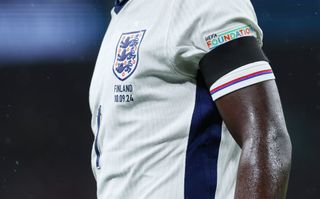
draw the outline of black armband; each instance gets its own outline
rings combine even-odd
[[[216,48],[211,51],[204,56],[201,60],[199,64],[200,69],[207,85],[209,87],[218,79],[224,75],[230,72],[239,67],[252,63],[260,61],[265,61],[270,62],[266,56],[257,41],[255,37],[249,36],[251,37],[244,37],[231,41]]]

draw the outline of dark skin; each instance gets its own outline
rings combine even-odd
[[[221,115],[227,127],[235,140],[242,149],[238,172],[235,195],[235,199],[281,199],[286,198],[286,194],[291,164],[291,142],[287,130],[277,87],[274,80],[271,80],[253,85],[239,90],[222,97],[215,101]]]

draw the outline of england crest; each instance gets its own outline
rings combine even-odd
[[[119,40],[116,50],[115,60],[113,66],[113,71],[115,75],[119,80],[123,81],[130,77],[134,72],[138,65],[139,59],[139,49],[144,36],[146,30],[140,30],[142,31],[131,32],[122,34]]]

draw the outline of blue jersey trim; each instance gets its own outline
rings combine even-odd
[[[129,0],[124,0],[120,2],[121,1],[117,0],[115,1],[115,5],[114,10],[116,14],[118,14],[124,6]]]
[[[214,198],[217,184],[217,164],[219,149],[221,138],[221,132],[222,120],[215,104],[212,99],[209,91],[202,77],[199,72],[197,80],[196,101],[191,124],[189,137],[187,150],[185,178],[185,199],[210,199]]]

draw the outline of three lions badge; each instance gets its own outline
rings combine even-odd
[[[116,49],[116,53],[115,60],[113,66],[113,71],[115,75],[119,80],[123,81],[130,77],[134,72],[138,65],[139,59],[139,49],[143,39],[146,30],[142,30],[140,31],[125,33],[123,33],[120,38]]]

